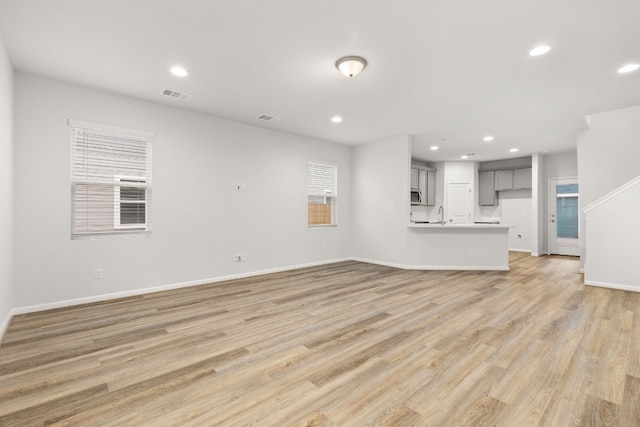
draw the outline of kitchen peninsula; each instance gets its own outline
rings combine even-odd
[[[422,257],[419,252],[411,261],[415,268],[435,270],[509,270],[508,241],[510,225],[498,224],[470,224],[410,223],[408,226],[409,232],[407,237],[411,246],[415,248],[424,247],[424,253],[438,254],[436,257]]]
[[[410,190],[408,223],[406,227],[406,251],[399,263],[406,268],[432,270],[509,270],[509,248],[521,249],[521,245],[531,234],[526,225],[530,223],[532,175],[532,159],[528,157],[481,162],[453,161],[434,162],[427,160],[430,150],[426,147],[420,152],[420,147],[412,146],[413,151],[410,166]],[[422,170],[433,173],[431,177]],[[418,178],[417,187],[415,181],[416,174]]]

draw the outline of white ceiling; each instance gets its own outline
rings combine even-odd
[[[15,70],[82,84],[142,99],[292,133],[347,144],[365,143],[396,135],[411,135],[415,152],[433,161],[458,159],[460,154],[474,152],[473,161],[524,156],[536,152],[557,152],[575,149],[575,131],[585,127],[584,115],[640,104],[640,72],[620,76],[615,71],[627,62],[640,62],[640,0],[333,0],[0,0],[0,33]],[[333,63],[344,55],[362,55],[370,65],[357,77],[349,80],[337,71]],[[164,87],[194,95],[189,101],[172,100],[159,94]],[[549,54],[533,59],[527,52],[541,42],[553,47]],[[181,63],[190,73],[185,79],[169,74],[170,66]],[[279,117],[280,121],[267,123],[256,118],[263,113]],[[442,147],[438,152],[430,152],[427,147],[435,142]],[[337,114],[345,120],[339,124],[331,123],[330,118]],[[481,140],[487,133],[496,137],[490,144]],[[507,152],[512,146],[521,149],[516,155]]]

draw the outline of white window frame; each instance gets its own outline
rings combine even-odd
[[[146,187],[146,178],[137,176],[115,176],[114,181],[122,183],[123,181],[128,184],[126,185],[119,184],[114,186],[114,229],[138,229],[147,230],[147,217],[148,213],[147,206],[147,199],[148,191]],[[121,204],[145,204],[145,217],[143,223],[127,224],[121,224]],[[120,191],[121,187],[132,187],[145,188],[145,200],[122,200],[120,197]],[[134,185],[128,185],[129,182]],[[136,184],[142,182],[142,185]]]
[[[71,176],[71,239],[91,239],[113,237],[122,237],[151,234],[152,190],[152,175],[151,170],[153,133],[149,132],[75,119],[69,119],[71,148],[70,152]],[[130,202],[145,204],[145,222],[136,224],[120,224],[120,182],[127,179],[144,181],[139,183],[133,182],[123,187],[139,187],[145,189],[145,199]],[[99,188],[112,187],[111,193],[89,195],[78,199],[77,187],[88,188]],[[105,195],[113,206],[104,210],[91,210],[105,202]],[[81,213],[83,217],[76,219],[76,213]]]
[[[322,198],[325,204],[329,198],[331,201],[331,223],[327,224],[310,224],[307,217],[307,225],[309,228],[326,227],[336,227],[338,224],[338,211],[337,207],[338,201],[338,164],[334,162],[311,159],[309,159],[307,163],[307,179],[308,183],[307,188],[307,212],[309,208],[308,206],[310,201],[315,198]],[[321,190],[318,188],[310,188],[314,186],[310,183],[310,167],[313,165],[327,168],[331,168],[333,172],[333,176],[331,188],[325,188]]]

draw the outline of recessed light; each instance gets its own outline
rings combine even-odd
[[[509,151],[513,153],[517,152],[520,150],[517,148],[511,148]]]
[[[175,66],[171,68],[170,71],[173,75],[180,77],[185,77],[189,74],[188,73],[183,67],[179,66]]]
[[[625,65],[620,68],[619,68],[617,72],[622,74],[627,73],[638,70],[640,68],[640,64],[635,63],[631,63]]]
[[[538,56],[543,55],[549,52],[550,50],[550,46],[546,45],[541,45],[534,47],[529,53],[530,56]]]
[[[339,116],[335,116],[331,118],[331,121],[334,123],[341,123],[343,119],[341,119],[343,118]]]
[[[483,138],[483,141],[488,142],[493,141],[494,137],[489,135],[488,135]]]
[[[466,155],[461,155],[460,158],[463,159],[468,159],[469,157],[469,155],[468,155],[464,154]]]
[[[437,151],[439,148],[439,146],[433,145],[435,146],[431,146],[430,149],[430,150],[435,151]]]

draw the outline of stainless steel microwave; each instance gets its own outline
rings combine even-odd
[[[411,198],[411,203],[414,204],[421,204],[422,202],[422,192],[418,190],[411,190],[411,194],[410,192]]]

